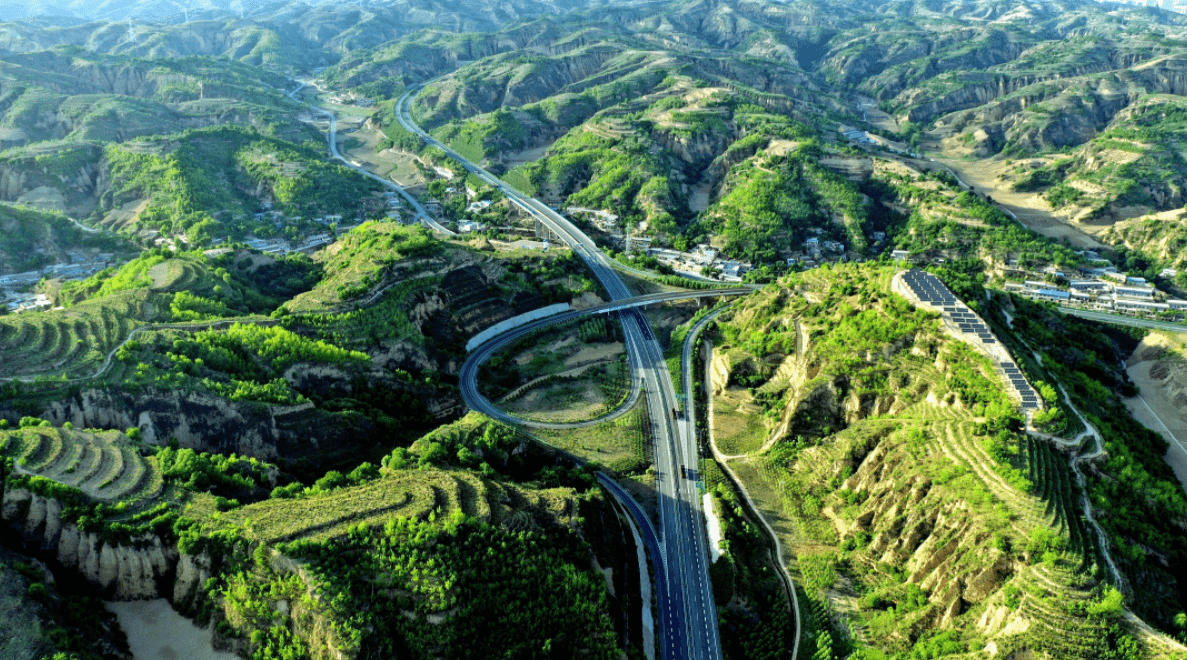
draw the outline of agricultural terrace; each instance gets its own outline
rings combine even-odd
[[[483,634],[485,653],[492,647],[522,653],[524,635],[551,640],[585,657],[616,658],[603,576],[590,568],[591,548],[573,529],[605,514],[592,472],[572,469],[565,459],[532,446],[518,431],[473,413],[384,458],[381,466],[362,465],[348,475],[330,472],[310,487],[295,483],[275,488],[268,500],[236,508],[204,494],[193,498],[179,524],[182,548],[235,556],[222,572],[204,585],[211,600],[221,604],[214,614],[223,630],[249,638],[252,648],[306,652],[313,641],[294,635],[294,621],[278,625],[271,619],[272,599],[289,597],[296,620],[314,611],[331,624],[337,648],[354,648],[367,632],[368,643],[384,649],[415,648],[428,653],[472,648],[473,634]],[[542,611],[533,599],[541,589],[561,596]],[[314,585],[321,597],[314,603],[300,599]],[[286,557],[301,561],[302,570],[295,573]],[[589,640],[588,630],[606,630]]]
[[[55,428],[46,420],[26,416],[19,421],[19,428],[9,428],[9,421],[0,419],[0,454],[7,492],[26,491],[57,500],[62,506],[62,521],[75,524],[84,532],[96,532],[109,542],[124,543],[141,533],[176,534],[180,506],[197,492],[211,499],[219,510],[264,498],[276,483],[278,472],[275,467],[252,458],[212,455],[188,449],[142,445],[138,428],[123,433],[112,430],[75,430],[70,423]]]
[[[516,256],[487,254],[449,243],[434,241],[425,231],[387,223],[367,223],[317,255],[327,277],[310,292],[298,296],[284,307],[290,312],[321,310],[332,312],[322,315],[294,314],[285,321],[289,328],[305,328],[323,340],[361,350],[377,348],[391,340],[423,347],[429,342],[447,351],[461,353],[466,340],[492,324],[593,289],[595,285],[583,274],[582,267],[569,255],[535,253]],[[329,306],[349,298],[351,305],[331,311]],[[353,290],[333,293],[345,286]]]
[[[157,330],[140,335],[117,352],[111,378],[131,387],[194,388],[201,387],[234,401],[251,400],[282,405],[302,403],[307,399],[285,379],[285,373],[294,365],[307,363],[335,367],[348,372],[368,370],[372,361],[367,355],[303,336],[281,327],[235,323],[223,328],[190,332],[175,330]]]
[[[315,255],[314,260],[322,266],[324,275],[313,289],[296,297],[283,306],[289,312],[317,312],[335,309],[343,303],[360,297],[381,285],[411,279],[413,271],[426,270],[425,266],[432,264],[439,268],[450,263],[452,251],[448,251],[424,229],[404,226],[389,222],[367,222],[353,229]]]
[[[47,426],[33,426],[0,434],[0,453],[16,459],[17,471],[22,474],[36,475],[79,490],[93,499],[104,502],[153,500],[162,494],[164,482],[161,472],[155,463],[143,457],[138,446],[118,431],[78,431]]]
[[[270,313],[286,300],[311,288],[321,278],[321,268],[305,255],[296,253],[280,258],[239,250],[210,259],[199,252],[174,253],[162,248],[148,251],[118,268],[107,269],[83,281],[64,283],[59,299],[67,307],[87,301],[96,301],[120,292],[144,290],[160,295],[156,299],[171,312],[161,320],[176,322],[195,322]]]
[[[5,358],[0,364],[0,378],[38,376],[76,378],[92,375],[102,366],[108,354],[127,338],[131,330],[154,318],[159,313],[148,291],[126,291],[97,301],[84,303],[67,309],[0,316],[0,352]]]

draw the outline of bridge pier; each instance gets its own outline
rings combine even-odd
[[[563,242],[562,237],[548,226],[541,221],[538,217],[533,216],[535,237],[538,239],[545,240],[559,244]]]

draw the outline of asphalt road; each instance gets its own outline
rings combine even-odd
[[[302,81],[299,86],[291,92],[287,92],[288,97],[299,103],[303,103],[312,109],[316,115],[320,115],[328,119],[330,126],[330,132],[328,138],[331,155],[348,167],[380,183],[386,187],[396,192],[415,210],[417,219],[430,228],[435,231],[450,235],[457,234],[441,225],[427,213],[421,204],[405,190],[391,181],[377,175],[353,163],[342,155],[338,149],[336,133],[337,129],[336,115],[328,110],[297,100],[294,96],[307,85]]]
[[[507,331],[478,346],[467,358],[459,372],[459,384],[463,397],[470,408],[509,424],[516,424],[538,428],[559,429],[588,427],[612,420],[626,413],[637,403],[642,387],[642,378],[632,377],[630,396],[623,405],[605,416],[592,420],[566,423],[534,421],[513,416],[495,407],[478,389],[477,380],[480,367],[496,353],[508,345],[541,328],[570,321],[579,317],[602,313],[607,314],[625,308],[681,300],[725,296],[746,295],[751,289],[733,289],[657,293],[609,303],[584,309],[565,312],[533,321]],[[642,347],[636,344],[628,344],[628,357],[632,360],[631,369],[637,376],[639,370],[638,365],[633,361]]]
[[[1120,315],[1073,308],[1059,307],[1059,311],[1065,314],[1096,321],[1142,328],[1182,333],[1187,331],[1187,325]]]
[[[707,569],[707,556],[704,551],[706,530],[695,484],[681,477],[680,466],[695,466],[697,454],[688,452],[687,444],[678,437],[673,412],[676,408],[676,395],[662,351],[644,317],[634,310],[626,310],[621,316],[627,347],[636,376],[642,381],[651,414],[656,461],[656,475],[659,500],[661,552],[655,576],[665,584],[657,585],[661,655],[665,659],[719,660],[722,656],[718,635],[717,616]],[[441,149],[466,169],[491,185],[558,235],[587,265],[612,299],[620,302],[633,296],[608,258],[586,235],[549,207],[511,187],[424,132],[413,121],[407,107],[421,88],[410,89],[396,104],[396,116],[402,126],[429,144]],[[637,521],[646,534],[652,534],[650,520],[645,517]]]
[[[682,377],[685,399],[688,403],[685,422],[687,426],[685,436],[693,443],[692,447],[696,450],[698,439],[697,428],[696,401],[693,374],[693,352],[697,338],[704,328],[718,316],[725,309],[719,309],[707,315],[696,323],[687,333],[682,352]],[[758,521],[772,540],[775,547],[773,557],[780,575],[784,581],[793,610],[796,633],[790,660],[798,660],[798,652],[802,631],[800,623],[802,619],[797,595],[790,576],[783,565],[781,544],[777,535],[750,500],[749,495],[743,487],[742,495],[755,513]],[[740,486],[741,484],[723,459],[721,465]]]

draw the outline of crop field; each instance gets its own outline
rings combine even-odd
[[[1067,553],[1079,570],[1087,570],[1098,554],[1095,537],[1083,522],[1079,498],[1079,490],[1075,483],[1066,457],[1058,452],[1048,442],[1028,437],[1026,444],[1027,461],[1029,466],[1029,478],[1036,486],[1035,494],[1046,504],[1044,512],[1049,524],[1068,539]]]
[[[409,318],[408,310],[416,296],[421,293],[434,291],[440,280],[438,276],[426,276],[398,283],[387,289],[375,304],[365,308],[337,314],[302,316],[297,322],[314,328],[319,339],[347,348],[361,349],[387,339],[397,338],[411,342],[416,345],[423,345],[426,337]]]
[[[0,317],[0,354],[5,358],[0,364],[0,377],[33,376],[54,376],[77,377],[93,374],[104,361],[108,353],[125,340],[131,330],[141,324],[137,319],[146,311],[147,296],[142,293],[129,292],[105,299],[100,303],[88,303],[65,310],[26,313]]]
[[[0,433],[0,453],[17,458],[18,470],[43,477],[77,488],[95,499],[106,502],[150,500],[159,496],[163,489],[163,479],[154,462],[141,456],[139,449],[126,436],[116,431],[78,431],[48,427],[34,427]]]

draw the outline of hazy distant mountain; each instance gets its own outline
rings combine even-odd
[[[412,22],[420,23],[423,18],[439,15],[484,18],[500,21],[549,13],[554,14],[588,7],[630,3],[613,0],[511,0],[500,2],[470,2],[462,0],[309,0],[303,3],[291,3],[262,0],[7,0],[0,4],[0,20],[36,20],[39,24],[50,18],[52,23],[103,20],[119,21],[130,20],[168,23],[236,17],[273,19],[287,16],[296,17],[311,7],[328,6],[336,9],[353,8],[381,9],[390,8],[406,13]]]

